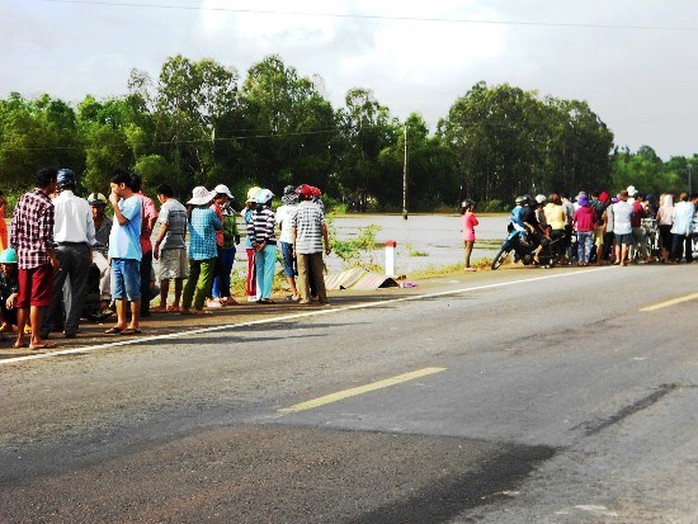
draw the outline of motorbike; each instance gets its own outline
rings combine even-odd
[[[527,235],[525,231],[515,229],[511,229],[507,237],[492,262],[491,269],[496,270],[503,264],[513,252],[514,262],[520,261],[526,266],[535,264],[534,255],[538,244]],[[548,268],[552,267],[560,261],[563,255],[563,250],[562,243],[563,237],[553,237],[544,247],[539,256],[539,265]]]

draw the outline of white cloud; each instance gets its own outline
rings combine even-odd
[[[355,86],[373,89],[379,101],[401,118],[418,111],[432,124],[445,115],[454,101],[480,79],[492,84],[505,82],[555,97],[585,99],[614,130],[618,143],[636,148],[647,142],[664,156],[697,152],[692,125],[697,116],[693,93],[698,74],[692,66],[698,31],[563,27],[552,25],[525,25],[529,22],[549,24],[563,23],[601,25],[698,27],[698,15],[693,0],[674,0],[662,3],[651,0],[579,0],[573,3],[547,0],[432,0],[428,2],[409,0],[327,0],[321,4],[312,0],[281,1],[277,0],[201,0],[201,11],[40,2],[35,0],[0,2],[0,54],[3,58],[3,73],[0,77],[0,97],[14,90],[30,96],[45,92],[76,102],[89,92],[101,97],[124,93],[130,68],[148,70],[155,79],[165,58],[180,53],[193,59],[209,57],[242,73],[269,53],[278,54],[304,76],[321,75],[333,104],[340,105],[347,90]],[[434,19],[517,21],[524,25],[449,23]],[[359,16],[308,16],[319,12]],[[404,20],[409,17],[433,19],[429,21]],[[251,11],[278,11],[272,14]]]

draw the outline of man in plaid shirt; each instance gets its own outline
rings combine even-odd
[[[312,279],[319,298],[319,303],[323,305],[329,305],[324,280],[323,241],[325,246],[324,251],[329,256],[331,249],[324,213],[319,204],[313,202],[313,193],[310,186],[304,184],[295,189],[300,199],[296,214],[291,218],[292,228],[293,252],[297,259],[299,278],[299,289],[301,297],[299,304],[310,304],[310,277]]]
[[[37,350],[55,346],[40,337],[44,309],[50,306],[54,275],[60,266],[54,251],[54,233],[55,211],[49,195],[55,192],[58,172],[55,168],[43,168],[38,171],[36,177],[36,188],[21,197],[14,211],[12,223],[10,244],[16,249],[18,256],[18,266],[19,294],[17,299],[18,319],[18,333],[15,348],[27,347],[24,329],[29,320],[32,330],[28,349]]]

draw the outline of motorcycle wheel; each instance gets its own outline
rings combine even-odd
[[[500,249],[496,256],[495,256],[491,265],[491,269],[494,270],[498,269],[502,265],[509,255],[511,250],[507,249]]]

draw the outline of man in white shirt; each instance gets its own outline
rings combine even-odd
[[[616,259],[614,263],[617,265],[628,265],[628,258],[629,248],[634,242],[632,231],[631,219],[633,212],[632,206],[627,202],[628,198],[628,192],[624,190],[618,195],[619,201],[613,205],[613,228],[615,239],[615,245]]]
[[[66,338],[76,338],[78,325],[84,303],[85,288],[92,259],[92,247],[95,243],[95,227],[90,207],[86,200],[75,195],[76,179],[75,174],[69,169],[60,169],[58,173],[57,184],[60,193],[53,201],[55,212],[54,239],[56,246],[56,255],[60,264],[60,269],[55,277],[51,304],[48,314],[42,327],[42,337],[47,337],[51,329],[60,329],[61,324],[64,325],[63,332]],[[65,322],[63,323],[63,314],[65,310]]]
[[[671,231],[672,237],[672,260],[679,263],[685,254],[686,262],[689,263],[693,262],[692,251],[693,220],[695,213],[695,208],[693,203],[689,200],[689,196],[686,192],[682,192],[679,197],[679,201],[674,207],[673,223]]]

